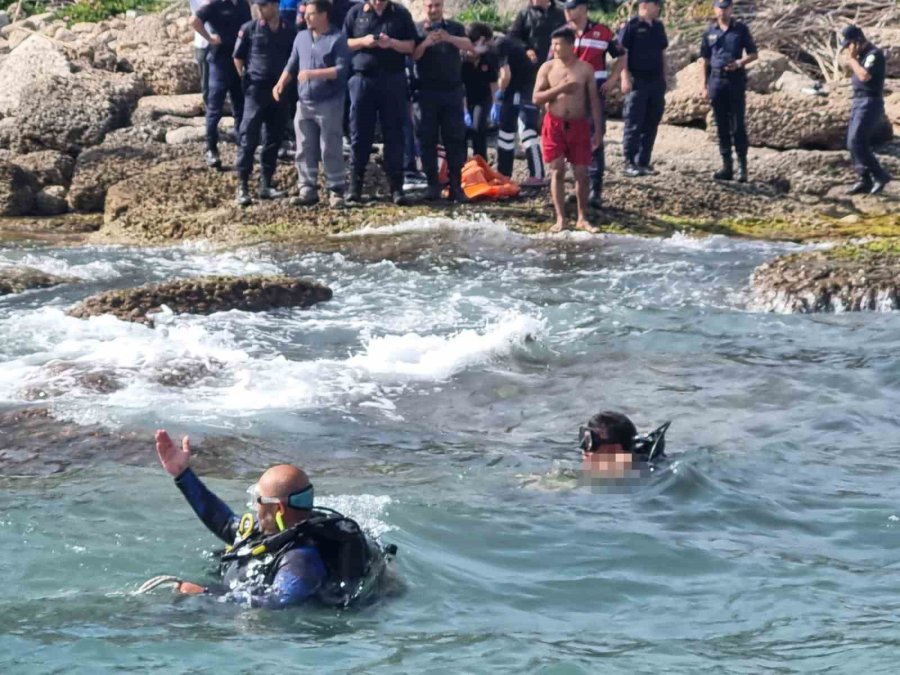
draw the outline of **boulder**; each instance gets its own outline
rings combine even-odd
[[[0,71],[0,117],[14,115],[19,107],[23,92],[44,77],[68,77],[73,69],[71,63],[60,47],[42,35],[30,35],[7,56]]]
[[[132,176],[145,172],[157,164],[188,153],[201,157],[201,151],[184,147],[174,148],[161,143],[140,142],[127,137],[121,140],[111,138],[102,144],[82,152],[77,159],[71,184],[68,195],[68,202],[71,209],[81,212],[94,212],[103,211],[107,191],[109,187]]]
[[[887,311],[900,309],[900,244],[895,240],[878,240],[860,245],[847,245],[824,251],[814,251],[782,256],[755,269],[751,283],[754,296],[754,305],[765,311],[804,313],[854,311],[866,310]]]
[[[51,185],[68,185],[73,173],[75,161],[70,155],[56,151],[40,151],[17,156],[14,162],[31,173],[37,181],[38,186],[42,188]]]
[[[704,75],[703,70],[703,62],[698,60],[679,71],[670,81],[670,89],[666,95],[666,102],[663,120],[665,123],[679,125],[691,125],[704,122],[710,110],[709,99],[703,96]]]
[[[42,78],[22,91],[20,107],[29,113],[20,116],[19,132],[23,143],[33,148],[49,148],[71,153],[80,152],[83,148],[101,144],[106,133],[116,128],[128,124],[130,115],[141,93],[141,83],[135,76],[91,70],[62,77],[55,76]]]
[[[895,129],[895,136],[900,135],[900,91],[895,92],[885,97],[885,112],[886,116]]]
[[[18,151],[19,145],[19,130],[17,121],[15,117],[0,118],[0,149],[13,149]]]
[[[747,68],[748,90],[761,94],[772,93],[775,89],[775,84],[781,76],[791,68],[790,61],[788,57],[775,51],[764,49],[760,49],[758,59]]]
[[[10,24],[10,18],[7,12],[0,10],[0,29]]]
[[[33,211],[35,204],[35,196],[38,190],[38,184],[34,177],[24,169],[16,164],[0,159],[0,216],[12,216],[27,215]]]
[[[0,55],[8,54],[11,49],[8,41],[4,38],[0,38]]]
[[[206,315],[222,311],[237,310],[258,312],[283,307],[309,307],[316,303],[331,300],[332,290],[315,282],[283,276],[213,276],[201,278],[178,280],[160,284],[147,285],[137,288],[106,291],[88,298],[70,310],[69,315],[79,319],[110,313],[120,319],[153,326],[152,314],[162,311],[163,304],[174,312]]]
[[[188,143],[196,143],[203,142],[206,136],[205,127],[201,126],[194,125],[176,128],[169,130],[165,136],[165,142],[170,145],[178,145]]]
[[[37,215],[42,216],[49,216],[64,214],[68,209],[66,198],[66,191],[64,187],[59,185],[52,185],[42,189],[36,194],[35,201],[35,210]]]
[[[816,85],[816,81],[804,74],[796,73],[792,71],[785,71],[774,84],[774,90],[799,96],[814,96],[813,91]]]
[[[66,279],[45,273],[35,269],[26,267],[20,268],[0,267],[0,295],[19,293],[29,289],[48,287],[68,282]]]
[[[139,119],[155,120],[165,115],[188,118],[202,116],[204,112],[202,94],[184,94],[180,95],[146,96],[139,99],[134,116],[135,120]]]
[[[177,95],[198,92],[200,88],[199,73],[194,59],[190,40],[183,41],[177,31],[173,39],[169,32],[170,21],[189,12],[186,2],[184,7],[166,13],[140,16],[128,22],[127,26],[118,36],[116,42],[116,53],[120,66],[137,74],[143,79],[148,93],[159,95]]]

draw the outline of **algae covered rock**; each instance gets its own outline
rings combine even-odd
[[[69,315],[79,319],[110,313],[120,319],[153,326],[152,314],[159,312],[164,304],[174,312],[205,315],[234,309],[257,312],[286,307],[307,307],[331,299],[332,291],[328,287],[311,281],[283,276],[214,276],[147,285],[136,288],[106,291],[88,298],[70,310]]]

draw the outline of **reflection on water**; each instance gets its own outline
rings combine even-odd
[[[391,234],[339,238],[315,252],[270,247],[222,252],[201,246],[153,249],[11,246],[0,249],[0,264],[25,264],[82,282],[0,299],[0,557],[9,590],[0,601],[0,668],[4,672],[297,669],[423,672],[634,672],[891,671],[896,653],[899,513],[892,499],[897,478],[898,317],[890,313],[811,317],[758,314],[749,310],[745,284],[757,263],[793,247],[722,239],[646,241],[625,237],[523,238],[489,222],[454,231],[446,221],[419,220]],[[311,473],[324,503],[347,512],[384,540],[396,543],[403,591],[349,613],[315,608],[273,614],[160,593],[135,598],[129,592],[158,573],[204,579],[216,541],[204,531],[154,458],[151,431],[160,426],[198,439],[197,469],[236,510],[243,507],[245,486],[272,462],[299,462]],[[210,272],[288,273],[313,277],[333,286],[335,299],[310,311],[166,318],[156,330],[103,318],[81,321],[64,316],[67,307],[98,289]],[[666,467],[621,486],[584,477],[573,437],[582,420],[605,407],[625,411],[642,430],[672,418]]]

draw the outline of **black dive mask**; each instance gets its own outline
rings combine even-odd
[[[608,439],[601,438],[598,429],[586,426],[579,426],[579,448],[582,453],[604,453],[603,446],[617,445],[627,452],[637,455],[640,461],[650,462],[665,456],[665,435],[672,421],[668,421],[650,433],[644,436],[639,435],[631,439],[630,449],[623,443],[610,443]]]

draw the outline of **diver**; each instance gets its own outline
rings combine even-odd
[[[313,599],[330,606],[347,606],[373,587],[396,550],[393,545],[382,550],[370,541],[356,522],[332,510],[315,507],[313,486],[305,472],[294,465],[283,464],[270,467],[249,490],[255,515],[247,513],[239,517],[201,482],[191,469],[189,438],[184,436],[179,450],[164,429],[156,432],[156,449],[163,468],[170,474],[194,511],[209,530],[228,544],[220,559],[221,586],[203,586],[171,577],[157,577],[144,584],[139,593],[170,582],[182,594],[210,593],[254,607],[279,608],[297,605]]]
[[[665,435],[671,423],[669,420],[647,435],[639,435],[633,422],[625,414],[609,411],[602,411],[591,417],[586,425],[579,427],[579,446],[582,456],[582,470],[592,475],[624,480],[634,476],[654,471],[668,459],[665,453]]]

